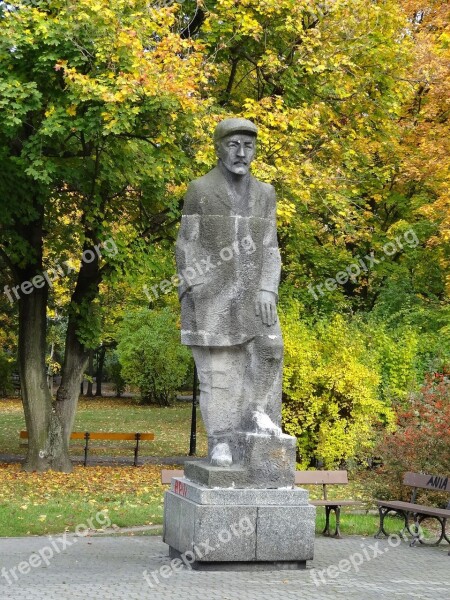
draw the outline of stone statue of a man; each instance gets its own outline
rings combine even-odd
[[[181,305],[182,343],[191,346],[200,381],[200,406],[208,437],[208,455],[210,464],[225,468],[239,462],[239,436],[249,433],[280,436],[282,363],[283,346],[276,308],[281,261],[277,243],[275,190],[271,185],[259,181],[250,174],[249,167],[255,155],[257,128],[251,121],[239,118],[222,120],[216,127],[214,141],[219,163],[210,172],[190,184],[185,197],[181,225],[176,246],[177,267],[182,279],[179,289]]]

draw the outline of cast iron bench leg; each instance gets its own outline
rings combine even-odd
[[[326,521],[324,531],[323,529],[322,535],[330,537],[334,537],[340,539],[341,539],[340,528],[340,506],[336,506],[330,505],[332,506],[325,506],[326,517]],[[330,528],[330,515],[333,510],[335,513],[335,521],[336,519],[335,533],[331,535]]]
[[[384,519],[388,511],[387,511],[381,506],[378,507],[379,513],[380,522],[379,525],[379,529],[377,533],[375,534],[374,538],[379,539],[380,539],[382,535],[388,537],[388,534],[385,532],[384,527]]]
[[[446,541],[450,544],[450,538],[446,531],[446,529],[447,519],[444,519],[444,537]],[[450,551],[449,554],[450,556]]]
[[[87,466],[88,452],[88,447],[90,435],[89,432],[85,432],[85,441],[84,460],[84,464],[85,468]]]
[[[414,546],[418,541],[424,545],[434,546],[438,546],[445,537],[446,539],[445,528],[446,523],[444,519],[438,516],[414,514],[414,525],[415,531],[412,532],[413,538],[409,546]],[[436,541],[432,542],[427,542],[421,534],[421,524],[423,520],[427,519],[431,518],[435,519],[439,522],[441,529],[439,537]]]
[[[137,433],[135,434],[136,444],[134,452],[134,466],[137,467],[138,465],[138,455],[139,449],[140,433]]]
[[[336,520],[336,525],[334,537],[340,539],[342,538],[340,531],[340,506],[335,506],[334,508]]]
[[[410,547],[414,547],[416,544],[420,539],[420,528],[419,515],[414,513],[413,518],[413,528],[411,531],[413,537],[410,543]]]
[[[325,528],[324,529],[322,533],[325,536],[330,536],[330,518],[331,506],[325,506],[326,518]]]
[[[402,516],[404,520],[404,526],[400,532],[400,536],[406,529],[414,538],[414,532],[410,529],[408,521],[408,513],[404,511],[386,507],[379,506],[378,511],[379,509],[380,523],[378,532],[373,536],[377,539],[380,539],[382,534],[386,537],[389,537],[389,534],[385,531],[384,526],[384,520],[388,513],[391,512],[397,513],[397,514]]]

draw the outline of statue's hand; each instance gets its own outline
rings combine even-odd
[[[273,325],[277,322],[276,301],[276,294],[270,291],[260,290],[258,294],[255,306],[256,315],[260,317],[265,325],[269,326]]]

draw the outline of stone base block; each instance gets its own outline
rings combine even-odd
[[[184,471],[186,478],[191,481],[210,488],[244,488],[248,482],[247,471],[242,466],[220,467],[213,466],[206,460],[201,461],[187,461],[184,465]]]
[[[306,562],[314,557],[315,507],[308,504],[306,491],[299,489],[262,490],[258,489],[219,489],[213,490],[196,486],[185,479],[175,479],[172,484],[172,490],[165,493],[163,539],[169,545],[171,557],[178,557],[197,568],[258,568],[263,565],[267,568],[304,568]]]
[[[171,479],[171,491],[175,494],[188,499],[197,504],[218,505],[227,505],[284,506],[303,506],[308,505],[308,499],[309,495],[307,490],[301,488],[253,489],[230,488],[225,490],[221,488],[212,488],[203,486],[189,480],[185,477],[176,477]]]
[[[195,561],[190,565],[194,570],[205,571],[266,571],[289,570],[299,570],[306,569],[306,561],[282,561],[278,562],[274,561],[230,562],[217,562]],[[169,547],[169,557],[173,559],[178,559],[181,564],[186,563],[185,555]]]
[[[254,433],[244,433],[239,436],[242,454],[241,461],[248,474],[249,487],[258,487],[263,481],[267,488],[294,486],[296,458],[296,438],[285,434],[278,436]]]
[[[189,480],[205,486],[227,488],[274,488],[293,487],[295,475],[296,447],[296,438],[285,434],[279,436],[266,434],[241,432],[236,437],[233,448],[233,465],[229,467],[214,467],[207,461],[186,462],[184,467],[185,475]]]

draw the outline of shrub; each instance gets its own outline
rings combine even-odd
[[[387,324],[381,323],[372,323],[364,330],[367,337],[367,352],[371,353],[378,372],[380,376],[379,393],[380,398],[389,404],[398,400],[405,400],[414,388],[419,386],[416,365],[418,358],[418,352],[419,338],[417,333],[413,328],[406,326],[391,327]]]
[[[409,471],[437,474],[450,475],[450,373],[448,370],[440,373],[433,373],[428,375],[422,388],[418,394],[412,394],[407,404],[397,404],[397,428],[395,432],[385,434],[377,450],[383,461],[383,472],[387,474],[386,481],[394,481],[398,484],[404,472]]]
[[[285,360],[283,386],[283,424],[286,432],[297,437],[298,460],[302,468],[309,468],[319,459],[326,468],[333,468],[343,461],[351,459],[362,460],[369,458],[376,440],[376,425],[393,423],[393,412],[376,396],[380,380],[377,369],[365,363],[366,346],[363,335],[339,316],[312,325],[299,317],[298,306],[293,305],[281,315],[285,348]]]
[[[109,380],[114,384],[115,393],[120,398],[124,391],[126,386],[126,382],[122,374],[122,365],[120,362],[116,351],[112,351],[112,352],[108,354],[106,359],[105,370],[107,371]]]
[[[169,307],[158,311],[145,308],[132,312],[125,317],[119,331],[117,352],[122,366],[122,375],[128,383],[135,385],[139,388],[142,402],[169,405],[175,398],[177,392],[184,380],[191,360],[190,353],[179,341],[179,333],[175,316]]]

